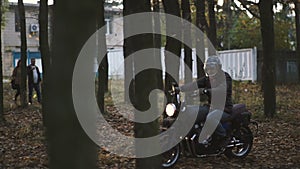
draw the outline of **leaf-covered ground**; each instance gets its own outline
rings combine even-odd
[[[239,83],[235,83],[233,95],[235,102],[246,103],[253,114],[253,118],[259,122],[259,130],[255,138],[253,148],[250,154],[244,160],[229,160],[224,156],[199,159],[181,157],[174,168],[179,169],[202,168],[296,168],[300,168],[300,85],[281,85],[276,87],[277,95],[277,113],[275,118],[271,119],[267,119],[263,117],[262,96],[260,87],[256,84]],[[48,168],[48,160],[46,150],[46,144],[42,119],[41,107],[37,102],[25,109],[20,109],[12,100],[14,92],[6,85],[5,92],[5,115],[6,122],[0,125],[0,168],[6,169],[25,168]],[[99,168],[126,169],[134,168],[136,160],[113,155],[99,147],[98,160]],[[119,110],[110,104],[107,108],[109,112],[107,116],[107,120],[120,131],[131,136],[133,127],[131,123],[126,121],[122,116],[118,114]],[[119,124],[121,120],[122,125]]]

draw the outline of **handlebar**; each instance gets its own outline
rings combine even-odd
[[[204,88],[198,88],[200,89],[191,92],[191,94],[188,94],[189,96],[194,98],[195,97],[199,97],[199,95],[205,95],[209,94],[210,91],[208,89]],[[167,92],[172,96],[176,95],[174,94],[179,94],[181,91],[177,84],[176,83],[172,83],[172,89]]]

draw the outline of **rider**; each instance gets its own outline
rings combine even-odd
[[[211,132],[207,131],[202,131],[204,139],[200,140],[199,137],[199,143],[207,143],[211,136],[209,133],[214,133],[212,137],[217,137],[212,140],[217,140],[221,145],[222,141],[225,145],[226,137],[226,131],[220,123],[220,119],[223,120],[230,117],[232,110],[232,79],[229,74],[221,69],[222,65],[218,57],[219,56],[212,56],[208,57],[204,64],[204,70],[207,75],[203,77],[194,82],[186,84],[178,88],[183,92],[189,91],[193,91],[200,88],[202,93],[208,96],[208,104],[203,106],[189,106],[189,111],[197,113],[197,117],[196,122],[201,122],[206,121],[208,128],[211,128]],[[224,99],[222,103],[222,95],[226,98],[224,107]],[[218,98],[213,100],[212,98]],[[200,136],[201,138],[202,132]]]

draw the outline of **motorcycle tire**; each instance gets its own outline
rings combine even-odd
[[[232,136],[232,140],[230,141],[233,141],[233,138],[240,141],[238,143],[231,147],[227,147],[224,153],[226,157],[230,158],[234,158],[239,159],[244,158],[248,155],[252,148],[253,142],[253,135],[249,127],[247,126],[241,126],[241,128]],[[231,144],[230,142],[228,145]]]
[[[178,160],[180,156],[180,147],[181,146],[177,145],[176,146],[167,151],[162,154],[163,158],[163,160],[162,167],[164,168],[168,168],[174,165],[175,165],[175,164]]]

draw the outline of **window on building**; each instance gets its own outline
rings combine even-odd
[[[112,26],[111,19],[107,18],[106,17],[105,21],[106,26],[105,24],[106,27],[106,35],[112,34]]]

